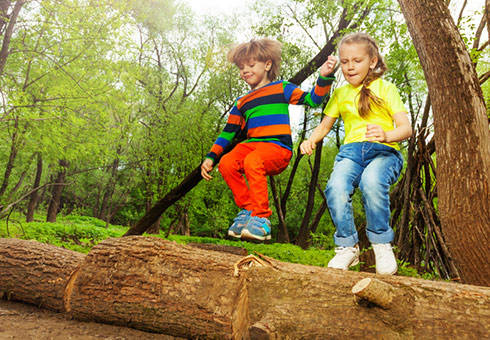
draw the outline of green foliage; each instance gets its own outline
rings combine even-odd
[[[15,237],[23,239],[31,239],[80,252],[86,253],[95,245],[101,241],[110,237],[121,237],[127,229],[126,227],[110,225],[105,229],[105,222],[95,218],[86,216],[69,215],[59,219],[56,223],[41,222],[21,223],[10,221],[9,226],[9,235],[7,235],[6,220],[0,221],[0,237]],[[208,243],[232,246],[244,248],[251,254],[258,253],[286,262],[298,263],[325,267],[333,255],[333,251],[313,248],[304,250],[297,246],[289,244],[259,244],[240,241],[233,241],[207,237],[170,235],[169,240],[181,243]],[[158,237],[164,238],[163,232]]]
[[[42,222],[20,223],[21,214],[15,213],[9,218],[8,229],[6,220],[0,220],[0,237],[14,237],[29,240],[34,240],[84,253],[88,253],[93,246],[107,238],[120,237],[127,231],[127,227],[122,226],[110,225],[106,228],[106,222],[89,216],[69,215],[59,218],[57,223]],[[313,246],[306,250],[291,244],[271,243],[273,244],[254,243],[237,240],[229,240],[220,238],[210,237],[170,235],[168,240],[183,244],[194,243],[205,243],[237,247],[246,249],[249,254],[264,255],[285,262],[325,267],[334,255],[332,239],[320,233],[313,235]],[[419,274],[415,268],[404,262],[398,261],[399,268],[398,275],[429,279],[437,279],[436,275],[432,273]],[[145,236],[165,238],[163,232],[157,235],[145,235]],[[359,272],[359,265],[351,269]],[[42,216],[37,216],[37,219],[42,219]]]
[[[273,244],[252,243],[243,241],[233,241],[213,238],[191,237],[172,235],[168,239],[181,243],[207,243],[224,245],[238,247],[246,249],[251,254],[260,254],[286,262],[326,267],[330,259],[334,256],[334,252],[331,250],[325,250],[313,248],[305,250],[297,246],[290,244],[273,243]]]
[[[101,241],[110,237],[119,237],[123,235],[127,228],[119,226],[109,226],[109,228],[105,228],[105,222],[92,217],[84,216],[70,215],[59,219],[57,223],[42,222],[20,223],[16,220],[9,222],[9,229],[7,235],[7,225],[5,220],[0,221],[0,237],[15,237],[28,240],[36,240],[40,242],[50,244],[80,252],[86,253],[96,244]]]
[[[323,47],[335,30],[344,6],[357,30],[365,31],[376,37],[389,68],[386,77],[397,85],[415,121],[428,94],[423,73],[396,1],[389,0],[335,1],[312,0],[256,1],[253,21],[245,17],[202,17],[195,15],[180,2],[169,0],[104,0],[96,1],[61,0],[54,1],[25,2],[12,37],[4,72],[0,77],[0,184],[6,183],[6,193],[0,197],[0,209],[18,200],[15,210],[25,213],[35,177],[37,155],[42,156],[41,184],[39,212],[48,206],[51,196],[52,182],[60,169],[59,160],[68,161],[60,211],[57,224],[40,223],[45,217],[36,215],[36,223],[22,224],[23,217],[14,213],[9,225],[11,235],[37,239],[85,252],[103,238],[123,234],[123,229],[94,219],[74,215],[109,216],[111,223],[130,225],[139,220],[150,206],[172,189],[200,163],[226,122],[227,114],[235,99],[248,91],[246,84],[240,80],[237,68],[225,59],[230,45],[244,40],[244,32],[250,31],[254,38],[265,36],[277,39],[283,43],[281,78],[287,79],[303,68]],[[218,172],[214,171],[214,181],[201,183],[163,214],[161,222],[162,233],[182,217],[188,217],[191,235],[222,239],[238,210],[229,189]],[[287,204],[286,224],[292,240],[296,237],[304,215],[313,158],[304,157],[300,163]],[[343,131],[341,124],[325,138],[318,186],[325,188],[337,151],[337,143],[342,141]],[[284,250],[281,245],[267,245],[265,249],[255,251],[293,261],[304,256],[313,258],[304,262],[321,264],[329,255],[309,255],[295,248]],[[312,237],[314,248],[333,249],[332,235],[335,229],[326,212]],[[488,71],[488,50],[470,51],[480,75]],[[360,193],[355,193],[353,200],[356,225],[365,222]],[[469,17],[464,17],[460,26],[466,43],[471,46],[471,31],[476,30]],[[306,136],[320,122],[319,110],[307,112]],[[291,166],[275,178],[280,193],[284,192],[291,171]],[[304,131],[302,125],[293,127],[296,148]],[[489,81],[481,87],[488,109],[490,100]],[[316,191],[313,213],[317,212],[323,199],[321,191]],[[15,156],[9,179],[5,167],[11,156]],[[273,237],[277,235],[277,217],[275,211],[272,217]],[[360,22],[365,7],[372,9],[369,15]],[[315,74],[302,85],[309,88],[313,83]],[[0,235],[6,235],[6,224],[0,224]],[[344,83],[340,73],[334,87]],[[254,248],[262,245],[244,244]]]

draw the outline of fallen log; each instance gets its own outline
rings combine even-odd
[[[71,275],[83,261],[85,255],[80,253],[40,242],[6,238],[2,238],[0,242],[0,299],[4,294],[8,299],[21,301],[36,305],[43,308],[59,312],[64,311],[63,298],[66,285]]]
[[[106,240],[97,245],[82,260],[72,273],[67,273],[64,266],[52,261],[43,261],[47,273],[65,270],[61,276],[67,283],[64,295],[64,310],[75,318],[124,325],[139,329],[188,338],[251,339],[374,338],[490,338],[490,288],[393,276],[384,276],[286,263],[259,256],[241,256],[182,245],[152,237],[132,236]],[[24,248],[22,258],[16,258],[18,252],[0,252],[0,293],[11,294],[12,285],[8,277],[16,275],[18,287],[29,285],[30,289],[17,289],[15,298],[28,302],[38,279],[42,306],[46,306],[41,297],[50,293],[41,274],[23,278],[16,272],[28,267],[30,257],[25,255],[33,248],[33,257],[37,256],[35,242],[17,240],[17,247]],[[0,239],[0,250],[4,248],[8,240]],[[58,257],[45,253],[44,258]],[[48,247],[44,252],[51,252],[54,248]],[[58,252],[67,251],[59,248]]]

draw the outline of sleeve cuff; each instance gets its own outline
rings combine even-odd
[[[210,153],[204,156],[206,157],[203,158],[208,159],[209,159],[213,161],[213,166],[216,161],[214,156],[213,158],[213,155]]]
[[[319,75],[317,82],[318,85],[320,86],[324,86],[331,85],[335,80],[334,73],[332,73],[326,76],[326,77]]]

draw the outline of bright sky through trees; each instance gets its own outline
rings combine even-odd
[[[195,12],[209,15],[242,13],[248,10],[249,5],[255,1],[253,0],[205,0],[207,1],[199,0],[180,0],[185,3],[188,3]],[[474,15],[475,19],[475,20],[479,20],[479,16],[475,15],[475,11],[481,11],[484,6],[485,0],[470,0],[472,1],[467,1],[464,13],[464,15]],[[454,0],[450,2],[450,6],[453,16],[457,16],[465,0]],[[274,1],[274,4],[278,5],[281,1]]]

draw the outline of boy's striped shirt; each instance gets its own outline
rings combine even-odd
[[[307,105],[311,107],[318,107],[329,93],[334,77],[325,77],[319,76],[315,87],[309,92],[304,91],[294,84],[286,81],[280,81],[272,82],[237,99],[229,115],[227,123],[206,157],[215,160],[219,157],[237,134],[244,128],[247,133],[247,139],[243,142],[269,142],[277,144],[291,151],[292,145],[292,140],[288,104]]]

